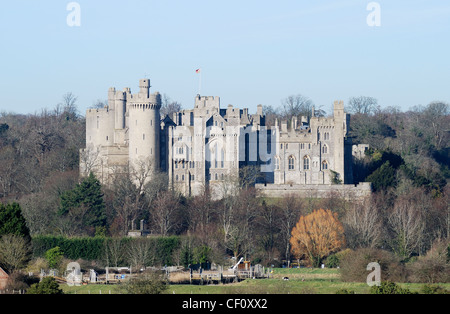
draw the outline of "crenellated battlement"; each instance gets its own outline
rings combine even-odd
[[[140,109],[144,110],[147,109],[158,110],[161,108],[161,104],[147,103],[132,103],[128,105],[129,109]]]
[[[219,110],[220,106],[220,97],[218,96],[203,96],[197,95],[195,98],[195,108],[214,108],[218,110]]]

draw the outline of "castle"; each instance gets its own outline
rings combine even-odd
[[[349,198],[357,198],[370,194],[370,186],[367,182],[353,185],[352,160],[360,151],[359,147],[351,144],[351,139],[347,137],[350,115],[344,112],[344,104],[340,101],[335,102],[333,117],[316,117],[313,109],[311,117],[293,117],[289,124],[285,121],[276,122],[274,126],[267,127],[260,104],[255,114],[250,114],[247,109],[238,109],[229,104],[227,108],[220,108],[220,97],[195,95],[194,108],[177,112],[170,116],[160,117],[161,96],[158,92],[150,93],[150,79],[140,79],[138,93],[132,94],[129,87],[120,91],[110,87],[108,94],[108,105],[100,109],[89,109],[86,113],[86,148],[80,152],[80,171],[82,175],[92,172],[105,184],[111,181],[113,172],[139,169],[148,174],[148,179],[156,171],[160,171],[168,176],[169,185],[187,196],[197,195],[207,186],[213,187],[218,198],[231,178],[238,178],[242,169],[254,166],[259,172],[257,188],[267,196],[279,196],[287,193],[310,194],[314,192],[317,198],[330,192],[339,191]]]

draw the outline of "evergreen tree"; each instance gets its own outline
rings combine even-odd
[[[370,175],[365,179],[369,182],[372,182],[372,186],[375,192],[396,185],[396,171],[391,165],[389,161],[387,161],[384,163]]]
[[[26,224],[25,218],[23,217],[20,205],[17,203],[12,203],[5,205],[0,202],[0,237],[3,235],[10,234],[19,236],[24,237],[29,237],[30,233],[29,229]]]
[[[106,222],[105,205],[101,188],[101,185],[97,178],[91,173],[88,177],[84,178],[82,182],[78,184],[71,190],[64,192],[61,196],[61,205],[59,213],[62,215],[66,215],[72,212],[72,214],[79,215],[83,226],[96,228],[105,226]]]

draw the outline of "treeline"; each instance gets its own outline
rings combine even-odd
[[[14,201],[18,203],[32,239],[45,234],[65,238],[82,237],[100,237],[123,238],[132,229],[138,229],[142,219],[145,223],[145,227],[151,234],[164,237],[179,236],[186,237],[179,247],[190,247],[183,254],[201,256],[198,260],[222,263],[226,256],[245,257],[255,262],[276,264],[293,259],[290,243],[291,232],[301,216],[305,216],[320,208],[328,209],[335,213],[344,228],[346,247],[355,250],[362,248],[384,248],[405,261],[427,253],[439,239],[448,241],[450,232],[449,185],[449,133],[450,117],[448,104],[436,102],[404,112],[391,108],[380,109],[373,98],[358,97],[348,102],[352,113],[350,125],[353,142],[371,145],[365,157],[354,165],[355,181],[369,181],[373,183],[374,194],[362,203],[352,203],[341,199],[332,193],[325,199],[288,197],[273,199],[262,199],[248,182],[245,168],[240,178],[230,178],[225,183],[232,183],[232,189],[224,183],[223,189],[228,189],[227,197],[221,200],[213,200],[207,187],[199,196],[187,198],[169,189],[165,174],[156,174],[152,181],[144,184],[145,171],[131,168],[127,174],[115,173],[110,187],[102,186],[94,176],[78,178],[79,150],[85,146],[85,122],[83,117],[77,114],[73,95],[67,94],[62,104],[53,110],[31,115],[0,114],[0,199],[4,204]],[[288,117],[294,115],[308,115],[313,105],[312,101],[305,97],[290,97],[285,102],[282,111],[265,108],[269,123],[275,117]]]
[[[52,110],[43,110],[39,113],[23,115],[1,112],[0,118],[0,199],[7,200],[19,200],[25,197],[37,195],[53,189],[62,190],[69,188],[77,179],[79,159],[79,149],[85,145],[85,119],[76,112],[76,98],[73,94],[69,93],[63,96],[63,101]]]

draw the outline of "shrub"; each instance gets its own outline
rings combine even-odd
[[[61,262],[63,257],[63,253],[59,247],[55,247],[51,249],[50,249],[45,253],[45,257],[48,263],[48,266],[51,268],[58,268]]]
[[[327,257],[324,263],[328,268],[336,268],[340,267],[341,260],[348,254],[351,252],[352,252],[352,250],[347,248],[347,249],[340,251]]]
[[[421,293],[424,294],[450,294],[450,291],[449,291],[444,288],[440,286],[426,285],[424,285],[421,290]]]
[[[7,281],[6,289],[11,291],[14,290],[27,290],[30,286],[31,285],[36,283],[40,280],[34,276],[30,276],[21,272],[17,271],[15,271],[9,275],[9,277]]]
[[[339,265],[339,259],[336,254],[331,254],[333,255],[328,256],[325,261],[324,264],[329,268],[337,268]]]
[[[412,282],[433,283],[443,283],[450,282],[450,264],[447,260],[447,251],[448,247],[446,242],[437,242],[433,244],[433,248],[429,250],[425,256],[421,256],[413,263],[409,265],[409,269],[411,274],[410,278]]]
[[[164,292],[164,291],[168,289],[168,282],[164,279],[164,274],[156,272],[150,272],[142,274],[138,277],[132,278],[127,282],[124,285],[123,289],[125,293],[130,294],[160,294]]]
[[[378,286],[372,286],[370,290],[371,295],[372,294],[411,294],[412,292],[408,289],[406,289],[402,288],[395,283],[390,281],[384,281]]]
[[[407,274],[404,267],[395,255],[390,252],[384,250],[367,248],[364,248],[349,252],[340,260],[340,268],[341,280],[348,282],[366,282],[368,276],[370,272],[367,269],[367,265],[372,262],[380,263],[381,271],[381,280],[387,280],[399,282],[406,282]]]
[[[33,284],[27,292],[27,294],[63,294],[63,290],[59,288],[59,285],[53,277],[44,277],[40,283]]]
[[[343,288],[338,290],[337,290],[335,294],[354,294],[356,293],[352,290],[350,290]]]

